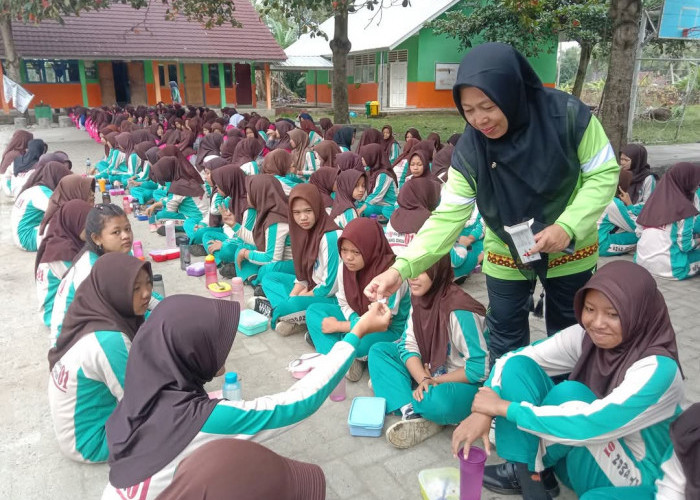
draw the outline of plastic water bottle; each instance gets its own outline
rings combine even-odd
[[[122,206],[124,213],[128,215],[132,213],[132,209],[130,201],[126,195],[122,199]]]
[[[245,308],[244,283],[241,277],[233,277],[231,283],[232,289],[232,293],[231,300],[239,303],[241,313]]]
[[[214,256],[210,254],[206,256],[204,264],[205,274],[205,282],[207,289],[210,284],[217,283],[218,281],[217,267]]]
[[[222,390],[222,395],[226,400],[233,401],[237,401],[242,400],[242,395],[240,381],[238,380],[238,376],[236,372],[228,372],[225,374],[225,378]]]
[[[180,254],[180,262],[181,270],[186,270],[191,263],[191,259],[190,246],[187,242],[179,244]]]
[[[86,157],[85,167],[86,171],[85,169],[86,176],[87,175],[90,173],[91,167],[91,161],[89,157]]]
[[[378,221],[378,215],[376,214],[371,214],[370,217],[370,219],[374,221]]]
[[[108,190],[104,190],[106,191],[102,192],[102,203],[105,204],[110,204],[111,202],[111,198],[110,194]]]
[[[145,260],[145,258],[143,254],[143,250],[142,243],[140,240],[135,240],[134,239],[132,248],[133,256],[141,260]]]
[[[158,274],[153,274],[153,292],[158,293],[161,297],[165,298],[166,296],[163,279],[162,275]]]
[[[176,247],[175,230],[175,226],[173,221],[166,221],[165,226],[166,248],[171,249]]]

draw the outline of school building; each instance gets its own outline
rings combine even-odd
[[[152,0],[147,8],[137,10],[120,3],[114,3],[107,9],[65,18],[65,25],[49,20],[37,25],[14,22],[12,26],[17,52],[21,59],[21,85],[35,95],[30,108],[42,102],[54,108],[82,105],[91,107],[116,104],[153,105],[160,101],[171,103],[169,81],[176,81],[184,104],[215,106],[256,106],[255,69],[264,69],[268,86],[270,79],[270,64],[286,60],[285,54],[248,0],[235,0],[235,17],[243,27],[220,26],[208,29],[181,16],[166,21],[166,6],[159,0]],[[0,58],[5,56],[0,44]]]
[[[454,108],[452,89],[459,64],[466,51],[460,50],[458,40],[442,35],[437,35],[424,25],[453,9],[464,9],[462,0],[413,0],[410,6],[403,7],[399,4],[384,9],[379,13],[362,9],[349,15],[348,34],[352,46],[347,63],[349,105],[362,106],[367,101],[379,101],[382,108]],[[332,52],[325,38],[305,35],[285,50],[288,59],[272,69],[307,71],[307,103],[331,104],[332,64]],[[551,54],[545,51],[538,57],[529,60],[545,85],[554,86],[557,72],[556,37],[542,42],[551,45]],[[331,17],[320,26],[331,40],[334,32],[334,21]]]

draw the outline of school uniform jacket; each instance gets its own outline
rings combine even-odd
[[[36,251],[40,242],[40,238],[38,234],[38,229],[43,219],[46,209],[48,208],[49,200],[52,194],[52,190],[45,186],[41,185],[37,185],[29,188],[20,194],[15,201],[11,213],[11,223],[13,242],[19,247],[28,251]]]
[[[356,208],[349,208],[333,220],[342,230],[348,223],[354,219],[359,217]]]
[[[252,249],[249,253],[248,260],[252,263],[261,266],[272,262],[276,262],[284,260],[292,260],[291,244],[289,238],[289,224],[280,222],[272,224],[266,229],[265,234],[266,247],[265,250]]]
[[[192,219],[196,222],[203,221],[208,221],[209,209],[209,198],[204,194],[198,197],[188,196],[173,194],[169,194],[168,199],[164,207],[165,211],[182,214],[187,219]]]
[[[338,239],[342,231],[336,230],[326,232],[320,242],[318,254],[313,268],[312,277],[316,285],[313,289],[313,293],[314,297],[331,297],[335,296],[338,290],[337,279],[340,259],[338,249]],[[295,279],[295,283],[299,283],[308,288],[308,282]]]
[[[700,245],[695,238],[696,234],[700,233],[700,216],[694,216],[659,227],[649,227],[637,226],[637,232],[639,239],[634,260],[655,275],[660,277],[679,280],[687,278],[700,272]]]
[[[48,327],[50,327],[55,296],[62,279],[70,267],[71,261],[55,261],[47,263],[41,263],[37,266],[37,270],[35,276],[39,306],[39,312],[43,323]]]
[[[397,187],[393,179],[386,173],[380,173],[376,179],[374,188],[372,192],[368,194],[365,203],[373,205],[386,206],[395,206],[397,198]]]

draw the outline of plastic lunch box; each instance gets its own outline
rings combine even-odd
[[[446,467],[448,468],[429,469],[421,470],[418,475],[419,482],[422,498],[425,500],[459,500],[460,492],[460,473],[458,469],[454,467]]]
[[[241,312],[239,320],[238,329],[239,332],[247,336],[251,336],[266,331],[268,327],[268,318],[265,316],[249,309],[246,309]]]
[[[205,273],[204,262],[197,262],[190,265],[186,267],[186,272],[188,276],[203,276]]]
[[[180,255],[179,247],[175,249],[155,250],[149,252],[149,256],[156,262],[163,262],[169,260],[179,259]]]
[[[385,419],[386,399],[379,397],[354,397],[348,417],[348,422],[350,434],[354,436],[375,437],[381,436]]]

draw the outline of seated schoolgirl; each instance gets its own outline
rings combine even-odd
[[[419,132],[416,128],[410,128],[406,131],[404,139],[406,140],[406,141],[410,139],[416,139],[419,141],[423,140]]]
[[[285,195],[288,196],[293,188],[304,181],[293,172],[293,165],[294,161],[292,155],[287,151],[283,149],[275,149],[266,156],[262,165],[262,173],[273,176],[280,184]]]
[[[221,206],[226,204],[226,198],[216,188],[211,176],[214,171],[227,165],[226,161],[219,157],[216,157],[204,163],[202,171],[205,183],[204,186],[207,197],[210,201],[208,216],[208,220],[204,220],[197,221],[193,218],[186,219],[183,224],[183,228],[189,239],[190,247],[190,251],[194,250],[194,256],[202,256],[206,254],[202,245],[204,236],[209,232],[222,233],[223,229],[221,217]]]
[[[405,144],[401,153],[392,163],[392,167],[397,178],[397,183],[399,190],[403,187],[407,177],[410,175],[409,164],[410,158],[415,149],[416,146],[421,142],[416,139],[408,139]]]
[[[286,391],[249,400],[232,401],[209,398],[203,385],[226,370],[225,362],[234,340],[240,313],[238,303],[185,295],[177,295],[165,298],[142,327],[131,347],[124,383],[124,396],[106,424],[110,467],[109,482],[102,495],[103,500],[120,500],[136,493],[141,500],[155,500],[171,484],[182,461],[210,442],[224,439],[261,440],[282,432],[313,414],[325,401],[352,363],[358,343],[371,332],[384,329],[389,322],[389,312],[384,304],[375,304],[312,372]],[[307,487],[319,487],[310,472],[305,479]],[[297,498],[313,500],[318,497],[304,494]],[[264,495],[256,498],[286,498]]]
[[[448,170],[451,165],[451,159],[455,146],[448,142],[442,149],[434,154],[433,158],[431,171],[436,178],[443,184],[447,182],[447,176]]]
[[[337,169],[337,163],[336,156],[342,152],[339,147],[334,141],[325,140],[318,143],[313,149],[313,151],[316,157],[316,163],[319,168],[327,167]]]
[[[9,183],[9,195],[16,198],[23,189],[29,178],[33,174],[41,156],[45,154],[49,146],[42,139],[32,139],[28,142],[26,152],[20,156],[16,157],[12,164],[12,173]]]
[[[362,155],[363,148],[371,144],[381,145],[384,150],[384,145],[383,134],[379,130],[372,128],[368,128],[363,131],[358,144],[357,149],[358,154]],[[388,153],[387,156],[388,159]]]
[[[265,117],[261,117],[255,124],[255,129],[257,130],[260,137],[265,143],[266,145],[265,147],[268,148],[268,153],[270,150],[267,145],[269,138],[268,135],[268,131],[271,125],[271,123],[269,119]]]
[[[401,152],[401,148],[399,144],[396,140],[393,133],[393,128],[389,125],[385,125],[382,129],[382,142],[389,157],[389,160],[392,165],[397,159]]]
[[[355,136],[355,130],[350,127],[346,126],[342,127],[333,134],[332,140],[337,143],[341,150],[341,152],[351,152],[352,146]]]
[[[382,146],[378,144],[370,144],[363,147],[360,155],[365,166],[369,167],[368,176],[367,197],[364,203],[365,209],[363,213],[363,217],[368,217],[374,215],[381,215],[386,219],[390,218],[394,210],[395,206],[398,188],[395,175],[388,161],[388,158]]]
[[[123,395],[124,381],[129,349],[147,311],[152,291],[152,273],[150,263],[119,253],[110,253],[99,258],[85,281],[77,291],[64,320],[62,333],[48,355],[50,372],[48,395],[54,429],[61,452],[72,460],[91,463],[107,461],[108,453],[105,424]]]
[[[196,168],[201,171],[204,167],[204,163],[214,158],[220,157],[220,149],[223,143],[223,136],[220,134],[210,134],[203,138],[200,144],[197,153],[195,165]]]
[[[141,161],[138,155],[134,150],[134,144],[132,138],[131,133],[126,132],[118,134],[116,138],[117,147],[119,152],[109,176],[109,181],[115,185],[126,186],[130,178],[137,174]]]
[[[96,206],[89,212],[85,224],[85,246],[76,256],[57,288],[51,316],[50,333],[51,345],[54,345],[61,332],[64,318],[77,290],[89,274],[97,259],[102,255],[110,253],[130,253],[133,241],[133,235],[130,222],[121,208],[113,204],[101,204]]]
[[[303,113],[299,115],[299,119],[300,129],[304,131],[308,134],[309,138],[309,147],[313,147],[320,143],[323,139],[323,135],[320,130],[316,127],[314,122],[311,116],[307,113]]]
[[[403,419],[387,428],[386,440],[398,448],[409,448],[438,433],[443,425],[459,424],[469,414],[473,399],[489,372],[488,335],[485,323],[486,308],[454,283],[449,256],[443,256],[438,262],[414,279],[409,279],[411,298],[411,312],[399,343],[385,342],[374,344],[370,350],[368,360],[369,371],[375,395],[387,399],[386,413],[400,411]]]
[[[48,206],[38,230],[39,238],[43,238],[54,215],[62,205],[71,200],[78,199],[87,202],[90,206],[94,205],[95,199],[95,179],[76,175],[66,175],[60,179],[48,202]]]
[[[358,208],[356,205],[364,200],[366,192],[367,177],[366,173],[353,169],[339,172],[336,182],[336,189],[330,216],[341,229],[345,228],[349,222],[356,218],[360,217],[365,208],[364,204]]]
[[[351,152],[344,152],[337,155],[336,159],[339,172],[341,172],[352,169],[359,171],[357,172],[365,173],[366,169],[363,162],[362,157],[355,153]]]
[[[11,194],[11,180],[13,172],[13,166],[14,160],[26,153],[28,144],[33,138],[33,134],[25,130],[16,130],[13,134],[4,151],[0,165],[0,177],[2,184],[2,189],[9,197]]]
[[[695,403],[685,410],[670,426],[670,434],[672,446],[664,455],[666,459],[661,466],[661,477],[657,479],[654,485],[648,485],[628,487],[605,487],[591,490],[582,496],[580,500],[687,500],[700,498],[699,452],[700,448],[700,403]]]
[[[183,221],[190,219],[197,223],[208,219],[209,201],[202,186],[203,180],[201,176],[189,162],[180,160],[176,157],[166,157],[160,159],[152,168],[159,182],[171,182],[168,190],[167,201],[157,203],[148,208],[154,210],[160,204],[163,208],[155,214],[158,221],[172,220],[179,220]]]
[[[488,435],[492,420],[496,418],[495,436],[499,456],[510,462],[486,466],[483,487],[505,494],[522,493],[524,499],[547,499],[557,495],[559,489],[554,473],[579,496],[594,488],[651,485],[661,476],[660,469],[670,445],[669,426],[680,413],[683,399],[683,383],[675,335],[664,299],[651,274],[637,264],[616,260],[600,268],[574,298],[575,313],[579,324],[569,327],[546,339],[504,355],[498,359],[485,385],[474,398],[471,415],[458,426],[453,435],[452,448],[455,455],[463,441],[467,449],[478,437],[483,437],[485,448],[489,448]],[[551,377],[569,374],[569,380],[555,385]]]
[[[151,169],[153,164],[158,161],[158,156],[159,148],[151,142],[143,142],[135,146],[134,150],[139,157],[141,162],[136,175],[129,179],[127,184],[129,189],[129,194],[138,201],[140,205],[144,205],[153,199],[153,193],[158,188],[158,184],[151,179]]]
[[[289,197],[289,229],[292,254],[297,257],[292,261],[284,261],[271,265],[262,278],[261,283],[266,298],[258,297],[253,298],[253,310],[257,301],[267,301],[272,310],[271,325],[281,336],[288,336],[306,330],[306,309],[312,304],[318,303],[335,304],[339,263],[338,246],[339,228],[327,214],[323,206],[321,194],[315,186],[308,184],[300,184],[293,189]]]
[[[627,170],[632,173],[632,178],[629,188],[621,197],[627,206],[646,203],[656,186],[657,178],[652,172],[647,160],[647,150],[642,144],[629,144],[622,148],[620,155],[620,164],[621,170]]]
[[[635,250],[638,238],[636,234],[636,219],[644,204],[626,205],[629,200],[628,192],[632,176],[629,170],[621,169],[619,175],[618,189],[616,195],[608,205],[598,221],[598,234],[600,255],[605,256],[621,255]]]
[[[413,179],[424,177],[435,179],[431,172],[430,167],[432,160],[432,152],[420,148],[419,144],[414,151],[410,153],[408,166],[409,174],[406,178],[405,186],[407,182]]]
[[[45,325],[49,328],[57,289],[73,260],[84,245],[85,239],[85,225],[88,213],[93,208],[93,204],[80,199],[73,199],[63,204],[57,210],[52,219],[52,223],[38,248],[35,263],[35,276],[40,316]]]
[[[201,252],[197,245],[192,246],[193,255],[202,255],[213,254],[223,277],[230,278],[236,276],[235,265],[235,253],[242,244],[255,245],[252,233],[255,223],[257,213],[255,209],[248,206],[245,175],[240,168],[230,165],[226,165],[212,172],[212,181],[220,195],[228,201],[228,206],[219,205],[219,210],[223,225],[221,231],[207,231],[202,237],[202,247]]]
[[[276,136],[278,142],[274,149],[284,149],[290,152],[292,151],[291,140],[289,132],[295,129],[295,125],[289,120],[282,119],[275,122]]]
[[[233,160],[233,157],[238,144],[244,139],[240,136],[230,136],[229,138],[224,140],[220,148],[220,156],[229,163]],[[231,129],[236,131],[239,129]]]
[[[71,174],[70,170],[61,163],[52,161],[33,172],[26,181],[23,188],[18,194],[12,207],[10,220],[12,231],[13,241],[17,247],[23,250],[32,252],[36,251],[41,241],[39,230],[53,192],[62,178]]]
[[[262,266],[282,261],[292,260],[291,248],[289,240],[288,202],[279,182],[271,176],[267,175],[247,176],[245,183],[249,205],[256,210],[256,217],[253,232],[254,245],[242,243],[236,251],[235,268],[237,276],[255,285],[259,284],[258,274]]]
[[[333,205],[333,198],[336,187],[336,182],[338,175],[338,168],[322,167],[310,176],[309,183],[317,188],[322,198],[324,208],[327,213],[330,213]]]
[[[310,177],[320,166],[317,158],[314,152],[310,148],[308,134],[304,131],[300,129],[294,129],[288,134],[290,141],[291,153],[293,160],[292,172],[307,182]]]
[[[418,177],[407,182],[399,193],[397,200],[397,207],[387,224],[385,231],[385,235],[394,253],[399,256],[438,205],[440,201],[440,184],[433,179],[425,177]]]
[[[105,149],[110,151],[106,153],[105,158],[99,161],[95,165],[95,179],[108,179],[112,172],[117,167],[120,156],[120,151],[118,147],[117,137],[121,133],[115,132],[109,132],[104,136],[105,142]]]
[[[323,354],[328,353],[336,342],[342,340],[344,334],[351,330],[360,316],[368,310],[370,302],[364,293],[364,289],[376,274],[382,272],[393,264],[395,256],[384,236],[381,226],[374,220],[363,218],[359,218],[350,222],[344,229],[338,242],[338,247],[343,264],[338,271],[338,283],[337,304],[312,304],[307,310],[307,325],[310,337],[317,351]],[[405,281],[396,293],[387,299],[386,304],[391,311],[392,318],[387,330],[364,339],[358,346],[356,359],[346,377],[354,382],[361,378],[365,367],[368,352],[372,345],[378,342],[393,342],[399,339],[404,330],[410,307],[410,296],[408,292],[408,285]]]
[[[647,269],[655,276],[671,279],[682,280],[698,274],[700,270],[700,222],[699,211],[700,205],[696,192],[700,186],[700,167],[689,163],[680,163],[673,166],[661,179],[637,218],[637,232],[639,239],[634,261]]]
[[[239,167],[248,175],[255,175],[261,172],[258,161],[262,152],[262,146],[260,140],[256,138],[247,138],[240,141],[237,145],[233,156],[230,163]]]
[[[466,278],[483,260],[483,244],[485,233],[481,215],[476,207],[475,207],[471,217],[466,223],[457,240],[450,252],[450,257],[456,283],[461,284]]]
[[[257,156],[266,156],[270,151],[266,145],[266,141],[256,127],[255,124],[248,124],[244,130],[245,138],[250,139],[255,139],[259,143],[260,147],[260,151]]]

